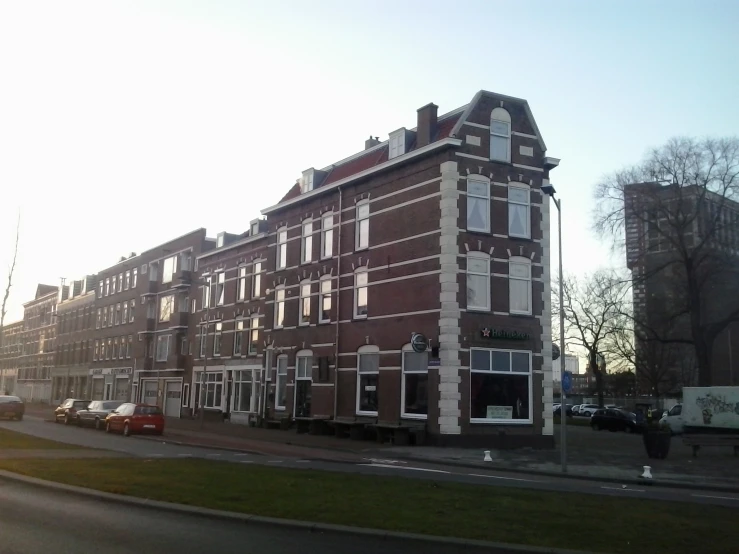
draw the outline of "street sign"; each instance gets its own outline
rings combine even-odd
[[[428,346],[428,340],[423,334],[419,333],[413,333],[411,339],[411,344],[413,351],[418,353],[425,352]]]
[[[571,371],[565,371],[562,380],[562,388],[565,393],[568,394],[571,392],[572,384],[572,375]]]
[[[553,343],[552,346],[552,361],[556,361],[560,356],[561,353],[558,345]]]

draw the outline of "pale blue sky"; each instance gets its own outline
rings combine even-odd
[[[401,126],[414,127],[416,108],[433,101],[445,112],[468,102],[482,88],[528,99],[551,155],[563,161],[551,176],[565,208],[565,270],[579,273],[607,264],[622,265],[590,233],[593,185],[603,174],[639,160],[647,149],[675,135],[735,135],[739,126],[737,60],[739,53],[739,1],[562,1],[293,1],[32,1],[0,0],[0,264],[10,257],[12,223],[19,206],[23,215],[21,255],[8,321],[22,317],[21,303],[32,297],[37,281],[53,284],[107,267],[129,252],[143,250],[202,225],[213,236],[223,230],[240,233],[262,208],[275,203],[306,167],[321,167],[360,150],[369,134],[382,137]]]

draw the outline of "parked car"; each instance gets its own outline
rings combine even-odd
[[[598,410],[601,408],[597,405],[593,404],[581,404],[578,414],[579,416],[590,417]]]
[[[2,395],[0,398],[0,417],[21,421],[23,418],[25,410],[25,405],[19,397],[6,395]]]
[[[76,423],[76,414],[78,410],[85,409],[90,404],[90,400],[76,399],[69,398],[62,402],[55,410],[55,423],[63,422],[66,424]]]
[[[566,416],[568,417],[572,417],[573,413],[572,412],[572,405],[567,404],[566,409]],[[561,405],[557,405],[557,406],[553,411],[553,415],[556,416],[561,416]]]
[[[635,415],[626,411],[618,409],[599,409],[591,416],[591,427],[595,430],[608,430],[613,432],[624,431],[628,433],[632,433],[641,431],[641,426],[637,424]]]
[[[92,401],[86,408],[77,410],[75,423],[82,426],[91,426],[99,430],[104,428],[106,416],[123,404],[121,401]]]
[[[135,433],[149,433],[159,435],[163,434],[164,426],[164,415],[159,407],[145,404],[126,403],[121,405],[106,417],[106,432],[111,432],[120,431],[125,437]]]
[[[572,408],[572,412],[573,416],[577,416],[579,413],[580,405],[574,405]]]
[[[660,427],[668,428],[673,435],[682,433],[684,428],[684,422],[682,414],[682,404],[677,404],[668,411],[664,413],[659,421]]]

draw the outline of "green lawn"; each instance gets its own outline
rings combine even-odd
[[[438,535],[575,549],[591,552],[668,554],[704,552],[708,544],[712,553],[735,553],[739,538],[739,510],[687,504],[467,485],[441,483],[424,480],[367,476],[309,470],[292,470],[200,460],[152,460],[82,459],[78,460],[0,460],[0,468],[32,476],[115,493],[266,516]]]
[[[25,450],[30,449],[79,449],[79,446],[62,443],[32,436],[1,428],[0,429],[0,450],[5,449],[21,449]]]

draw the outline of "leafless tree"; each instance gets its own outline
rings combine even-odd
[[[2,347],[3,343],[4,324],[7,311],[7,304],[11,289],[17,260],[20,231],[20,215],[19,213],[16,226],[16,233],[12,261],[8,268],[8,274],[7,281],[1,306],[0,307],[0,347]]]
[[[568,276],[563,283],[563,299],[565,326],[565,342],[583,348],[586,352],[588,361],[587,369],[595,378],[599,404],[603,405],[606,347],[614,334],[620,331],[618,325],[622,324],[625,306],[629,301],[628,290],[629,286],[627,282],[619,278],[611,271],[601,270],[580,280]],[[554,294],[553,303],[553,313],[559,313],[559,298]]]
[[[596,204],[595,227],[600,234],[611,238],[615,246],[624,246],[627,235],[632,246],[625,254],[630,266],[640,268],[634,275],[634,286],[659,277],[661,296],[653,301],[644,314],[634,314],[638,324],[652,339],[667,344],[691,344],[698,372],[698,385],[710,386],[713,344],[720,333],[739,318],[739,297],[736,285],[739,274],[739,211],[733,201],[739,200],[739,138],[709,139],[676,138],[659,148],[653,149],[640,164],[614,173],[597,185],[595,194]]]

